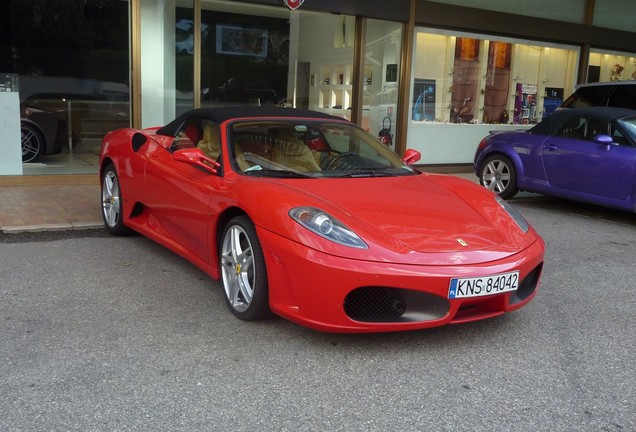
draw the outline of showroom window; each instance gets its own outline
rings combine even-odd
[[[494,39],[483,35],[453,33],[436,30],[417,29],[415,33],[411,91],[411,118],[409,124],[407,147],[421,151],[423,163],[471,163],[477,143],[496,125],[498,129],[529,127],[550,114],[574,89],[579,51],[573,47],[503,38]]]
[[[141,71],[142,127],[155,126],[169,121],[182,112],[195,106],[208,107],[228,105],[273,105],[315,109],[351,119],[353,76],[353,58],[355,35],[355,17],[299,10],[291,11],[282,4],[278,7],[214,0],[201,0],[200,49],[198,54],[194,36],[195,26],[192,0],[148,1],[141,6]],[[193,70],[196,55],[200,55],[200,70]],[[200,84],[198,90],[194,84],[198,78]]]
[[[9,14],[9,29],[4,29],[0,47],[3,54],[0,60],[0,73],[10,78],[19,94],[23,174],[59,174],[96,172],[101,139],[108,130],[130,125],[129,82],[129,2],[62,2],[49,0],[31,1],[13,1],[3,13]]]
[[[201,24],[201,107],[242,104],[253,105],[281,105],[287,103],[289,52],[289,28],[290,10],[281,6],[277,8],[243,4],[234,2],[203,1],[202,5]]]
[[[199,94],[193,96],[195,82],[191,68],[197,55],[197,48],[193,37],[194,27],[191,1],[184,0],[148,1],[141,5],[142,127],[148,127],[163,124],[193,106],[210,107],[228,105],[273,105],[312,109],[351,119],[354,107],[353,90],[357,84],[365,88],[365,104],[374,105],[384,87],[386,63],[391,62],[390,88],[398,85],[397,72],[401,26],[390,24],[385,28],[380,20],[369,26],[381,40],[366,54],[373,63],[363,66],[365,75],[362,83],[355,82],[354,73],[355,17],[302,10],[292,11],[283,6],[264,6],[247,3],[209,0],[201,1],[200,45]],[[363,123],[368,124],[370,118],[363,116]],[[374,120],[376,129],[381,120]]]
[[[598,50],[592,49],[589,56],[587,83],[610,81],[617,81],[636,80],[636,53],[624,53]]]

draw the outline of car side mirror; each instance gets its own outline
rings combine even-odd
[[[611,147],[614,143],[613,139],[611,136],[603,134],[599,134],[599,135],[594,136],[593,141],[598,144],[604,146],[609,151]]]
[[[403,158],[402,156],[402,161],[408,165],[411,165],[415,163],[421,159],[421,154],[419,151],[412,149],[407,149],[405,152]]]
[[[219,168],[220,164],[214,160],[208,157],[198,148],[189,148],[185,149],[176,150],[173,154],[174,159],[177,161],[186,163],[196,167],[198,167],[213,174],[218,174],[217,168]]]

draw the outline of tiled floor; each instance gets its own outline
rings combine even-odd
[[[33,163],[23,164],[23,175],[48,175],[71,174],[98,174],[99,148],[96,153],[92,152],[75,153],[71,155],[65,153],[43,156],[41,160]]]
[[[44,184],[33,181],[29,184],[13,184],[5,179],[0,179],[0,229],[4,232],[12,232],[93,227],[102,225],[100,202],[100,190],[97,175],[86,178],[72,176],[72,180],[48,176],[39,177],[49,180],[52,184]],[[65,180],[72,184],[55,184],[54,178],[61,182]]]

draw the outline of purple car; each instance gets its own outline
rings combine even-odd
[[[523,190],[632,211],[636,211],[636,110],[608,107],[565,108],[558,110],[532,128],[525,131],[501,132],[493,131],[479,143],[474,160],[474,167],[481,184],[505,199],[513,197],[519,190]]]

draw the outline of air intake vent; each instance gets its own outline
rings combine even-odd
[[[345,298],[344,308],[347,315],[354,320],[369,322],[380,322],[395,321],[405,313],[406,309],[406,305],[397,290],[383,287],[364,287],[353,291]]]

